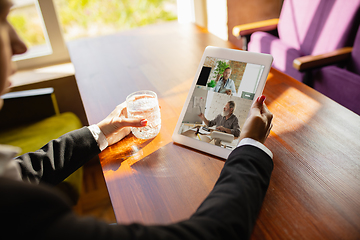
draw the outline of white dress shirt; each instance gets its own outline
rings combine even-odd
[[[224,85],[224,80],[222,76],[219,81],[217,83],[213,90],[215,91],[213,92],[219,92],[219,90],[220,90],[222,86],[224,86],[224,92],[222,92],[220,91],[220,93],[225,93],[226,88],[227,89],[231,89],[232,93],[231,93],[232,95],[236,94],[236,91],[234,81],[229,78],[226,81]]]

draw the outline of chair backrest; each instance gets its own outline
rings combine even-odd
[[[280,39],[287,44],[292,47],[299,50],[302,55],[315,55],[325,53],[352,44],[355,36],[356,30],[360,21],[359,8],[360,10],[360,0],[284,0],[279,22],[278,27],[278,31]]]
[[[359,75],[360,75],[360,25],[357,31],[357,34],[355,38],[354,44],[353,45],[352,54],[352,58],[348,68],[351,72],[353,72]]]
[[[2,97],[4,100],[4,105],[0,112],[0,130],[9,129],[15,126],[24,125],[36,122],[49,117],[55,115],[59,114],[59,109],[56,100],[55,94],[53,88],[43,88],[41,89],[36,89],[23,91],[11,92],[3,95]]]

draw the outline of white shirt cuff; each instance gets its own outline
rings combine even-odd
[[[245,138],[241,140],[237,146],[237,147],[245,145],[249,145],[259,148],[269,155],[270,158],[273,159],[273,153],[263,144],[253,139],[249,138]]]
[[[105,136],[100,129],[95,123],[94,125],[88,126],[88,128],[92,134],[98,145],[100,150],[102,151],[108,146],[108,142]]]
[[[21,152],[21,149],[17,147],[5,145],[0,145],[0,160],[1,158],[0,165],[0,176],[3,177],[15,180],[21,180],[22,178],[21,170],[20,166],[14,158],[15,156]]]

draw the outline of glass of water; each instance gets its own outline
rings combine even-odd
[[[143,127],[132,127],[131,129],[133,134],[138,138],[143,139],[147,139],[155,137],[160,131],[161,125],[161,118],[159,106],[157,96],[155,92],[147,90],[139,91],[131,94],[126,98],[128,118],[138,118],[147,120],[147,126]]]

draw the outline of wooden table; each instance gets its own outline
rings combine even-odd
[[[236,47],[214,36],[203,29],[192,25],[181,25],[177,23],[167,23],[131,30],[113,35],[79,40],[69,44],[70,55],[75,66],[77,81],[89,123],[94,124],[104,118],[118,104],[124,101],[127,95],[137,90],[148,89],[158,93],[162,117],[162,128],[160,134],[152,140],[139,140],[130,135],[119,143],[108,148],[99,155],[117,221],[121,223],[141,222],[147,224],[169,223],[188,218],[195,210],[211,190],[219,174],[224,162],[217,158],[173,143],[171,137],[204,49],[208,45],[232,48]],[[266,144],[274,154],[274,169],[269,188],[252,236],[253,239],[360,239],[360,117],[305,85],[273,69],[271,69],[264,92],[269,109],[274,113],[274,126]]]

